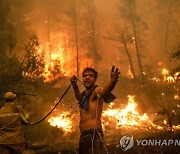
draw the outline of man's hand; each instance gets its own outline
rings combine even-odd
[[[78,87],[77,82],[77,78],[74,74],[70,79],[71,85],[72,83],[73,88],[77,88]]]
[[[81,93],[78,87],[77,82],[78,78],[74,75],[70,78],[70,81],[73,87],[75,96],[78,101],[79,101],[81,94]]]
[[[112,66],[111,71],[111,80],[105,84],[106,85],[102,88],[99,88],[100,90],[96,92],[96,95],[100,94],[100,97],[104,98],[109,94],[110,94],[116,85],[117,82],[119,78],[120,72],[118,68],[115,68],[115,66]],[[97,87],[96,89],[98,89]]]
[[[111,81],[112,83],[116,83],[118,80],[120,73],[119,69],[117,67],[116,69],[114,65],[113,64],[111,71]]]

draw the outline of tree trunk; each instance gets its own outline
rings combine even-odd
[[[133,15],[132,12],[132,10],[131,1],[129,0],[130,9],[131,13],[131,20],[133,28],[133,31],[135,39],[135,45],[137,57],[138,62],[140,70],[141,78],[141,83],[144,88],[144,77],[143,70],[141,62],[140,53],[138,43],[137,33],[135,24],[134,19],[132,15]]]
[[[95,10],[93,0],[91,0],[89,3],[88,9],[89,15],[90,19],[89,17],[90,24],[90,28],[91,32],[92,42],[91,41],[92,45],[92,50],[94,51],[92,51],[94,55],[94,66],[97,70],[98,68],[98,57],[97,48],[96,39],[95,41],[96,36],[94,35],[96,35],[95,28],[95,21],[96,23],[95,18]]]
[[[74,8],[75,6],[74,13],[73,19],[74,17],[73,21],[74,19],[74,30],[75,40],[76,52],[76,56],[77,70],[77,76],[79,79],[79,51],[78,40],[77,25],[77,19],[76,4],[76,0],[75,0],[75,4]]]
[[[49,16],[47,16],[47,35],[48,41],[49,55],[49,60],[51,61],[52,48],[50,34],[50,25]]]
[[[167,8],[168,6],[168,11],[169,13],[167,25],[165,33],[165,46],[166,54],[168,54],[168,43],[169,31],[170,23],[172,16],[172,12],[169,4],[169,0],[168,1],[168,5]]]
[[[133,65],[131,56],[128,50],[125,39],[124,40],[124,36],[122,32],[122,38],[125,50],[128,57],[131,70],[132,71],[134,84],[136,85],[135,73]]]

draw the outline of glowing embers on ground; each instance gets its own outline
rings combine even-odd
[[[162,68],[162,72],[161,72],[163,76],[163,80],[167,82],[174,82],[179,79],[180,75],[180,72],[173,73],[175,74],[172,76],[170,75],[169,70],[168,70],[164,68],[163,70]]]
[[[70,116],[70,112],[64,112],[62,113],[58,114],[60,115],[50,117],[48,120],[48,121],[50,125],[58,128],[63,128],[61,129],[65,132],[69,132],[68,133],[72,132],[72,120]]]
[[[176,95],[174,95],[174,99],[177,100],[179,100],[180,98],[178,94]]]
[[[136,109],[137,105],[137,104],[134,100],[134,98],[135,96],[128,95],[128,104],[124,107],[126,108],[120,109],[112,109],[111,107],[103,112],[102,116],[104,117],[108,117],[108,123],[107,121],[103,120],[104,126],[106,126],[110,123],[109,122],[114,121],[112,122],[116,121],[116,127],[123,126],[154,126],[154,125],[149,119],[146,113],[145,113],[142,115],[140,115]]]
[[[163,80],[169,82],[175,82],[175,79],[171,76],[169,75],[169,71],[166,69],[162,69]]]
[[[176,72],[172,75],[170,75],[170,71],[168,69],[164,68],[162,70],[161,68],[161,73],[162,77],[157,77],[149,78],[147,79],[151,80],[158,82],[163,81],[170,83],[173,83],[180,79],[180,72]]]

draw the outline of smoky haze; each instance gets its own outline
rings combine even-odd
[[[4,92],[11,91],[17,94],[19,103],[27,109],[31,116],[32,121],[42,118],[53,107],[70,83],[69,78],[74,74],[78,76],[81,81],[81,74],[83,69],[88,66],[95,67],[99,73],[97,84],[103,87],[110,78],[110,69],[113,64],[120,68],[121,74],[118,82],[113,92],[117,97],[116,101],[109,104],[105,104],[103,110],[103,126],[105,129],[105,139],[109,145],[119,142],[119,137],[124,134],[138,131],[146,132],[141,136],[145,137],[147,132],[164,132],[167,128],[173,131],[173,125],[180,129],[179,110],[179,70],[172,72],[179,67],[179,61],[170,57],[175,50],[179,51],[180,21],[180,4],[178,0],[72,0],[0,0],[0,96],[2,101]],[[70,149],[75,152],[78,146],[79,130],[79,108],[72,89],[71,88],[60,104],[50,116],[51,117],[61,116],[64,126],[59,128],[48,122],[48,118],[38,125],[25,128],[25,133],[29,149],[43,149],[44,146],[52,151],[57,149],[58,152],[64,149]],[[78,82],[81,91],[85,89],[82,84]],[[135,125],[131,125],[134,119],[139,120]],[[70,123],[67,131],[66,129],[66,122]],[[123,115],[129,123],[124,123]],[[146,120],[142,123],[141,118]],[[119,148],[118,146],[113,149]]]
[[[45,47],[48,43],[55,47],[57,45],[53,37],[60,37],[61,43],[64,47],[66,52],[67,52],[75,58],[76,54],[75,29],[74,17],[76,20],[77,36],[79,55],[79,65],[81,65],[81,55],[89,56],[93,59],[95,54],[97,54],[96,58],[98,62],[98,67],[105,69],[113,64],[120,66],[122,70],[126,69],[129,64],[126,54],[124,50],[124,46],[122,42],[121,33],[123,33],[129,37],[134,37],[133,27],[131,17],[133,17],[136,26],[137,40],[140,52],[142,65],[156,66],[160,60],[161,61],[168,65],[168,57],[172,50],[172,46],[176,43],[179,36],[179,5],[178,1],[168,1],[162,0],[154,1],[129,1],[117,0],[107,1],[97,0],[88,2],[77,0],[76,3],[72,0],[64,1],[66,0],[54,1],[56,0],[48,1],[44,0],[28,1],[25,3],[20,0],[16,2],[12,1],[4,2],[5,3],[9,3],[9,10],[7,11],[10,17],[9,19],[14,25],[18,34],[17,41],[21,39],[23,34],[25,38],[32,33],[37,33],[40,43]],[[133,41],[127,42],[137,73],[138,71],[137,60],[135,50],[135,45]],[[21,33],[23,29],[27,32],[25,33]],[[90,14],[94,14],[91,20]],[[130,5],[132,8],[132,12],[130,12]],[[90,26],[93,22],[94,27]],[[94,33],[91,36],[90,32]]]

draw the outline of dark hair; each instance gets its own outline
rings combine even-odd
[[[94,77],[97,78],[98,74],[98,73],[94,68],[90,67],[86,67],[86,69],[85,67],[82,73],[82,77],[83,76],[85,72],[90,71],[94,73]]]

